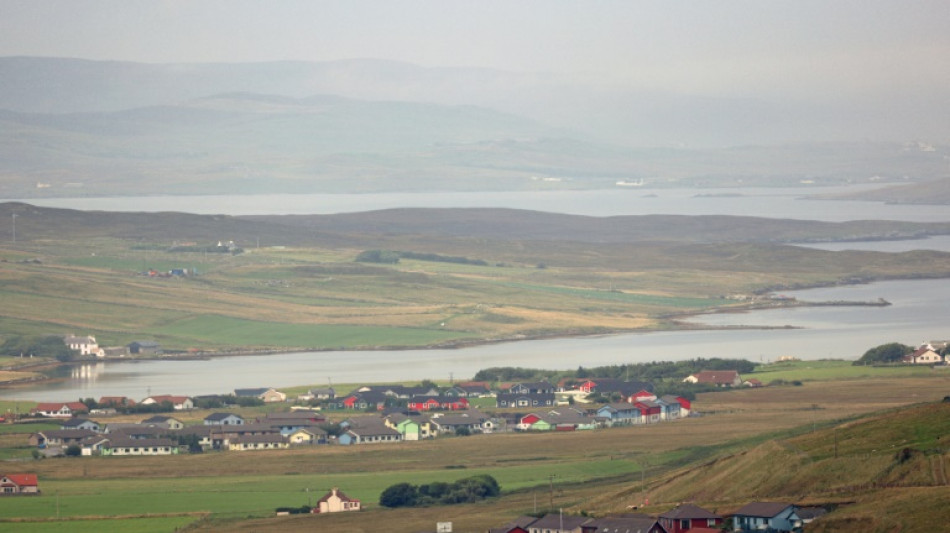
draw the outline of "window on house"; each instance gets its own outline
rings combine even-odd
[[[688,530],[690,527],[690,521],[687,519],[681,519],[680,522],[680,529],[684,530]]]
[[[707,527],[709,527],[711,528],[716,526],[716,519],[710,518],[711,519],[707,519]]]

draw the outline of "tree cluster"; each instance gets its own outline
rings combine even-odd
[[[478,259],[471,259],[460,256],[449,256],[432,253],[428,253],[405,251],[401,251],[381,250],[377,249],[363,251],[356,257],[355,261],[360,262],[394,264],[398,263],[401,258],[412,259],[424,261],[484,266],[489,265],[486,261]]]
[[[391,508],[421,506],[435,504],[450,504],[476,502],[491,497],[500,495],[500,488],[496,480],[491,475],[479,475],[458,480],[453,483],[437,482],[417,486],[407,483],[400,483],[389,487],[383,491],[380,497],[380,505]]]
[[[913,352],[914,347],[895,342],[892,342],[874,347],[865,352],[861,357],[852,364],[856,365],[877,364],[883,364],[900,362],[903,357]]]
[[[756,363],[743,359],[699,358],[685,361],[668,361],[615,365],[587,368],[580,366],[575,372],[562,375],[555,372],[537,369],[514,367],[493,367],[479,371],[473,378],[477,381],[534,381],[546,379],[553,380],[561,376],[578,382],[584,379],[595,377],[620,379],[634,381],[658,382],[662,380],[680,380],[692,374],[705,370],[737,370],[740,374],[753,372]],[[667,384],[662,394],[678,394],[690,390],[696,391],[695,385],[691,388],[683,388],[675,384]]]
[[[0,347],[0,353],[11,356],[30,355],[41,357],[52,357],[64,362],[72,360],[76,356],[76,352],[71,351],[65,344],[62,337],[53,335],[43,336],[33,336],[11,335],[6,338]]]

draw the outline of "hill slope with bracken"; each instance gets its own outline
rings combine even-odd
[[[807,531],[934,531],[933,525],[950,523],[950,511],[944,503],[950,494],[950,403],[944,402],[899,409],[867,419],[853,421],[788,438],[772,440],[740,453],[714,459],[701,465],[670,473],[656,480],[647,488],[651,503],[659,505],[681,502],[696,502],[721,514],[728,514],[751,501],[779,501],[828,507],[831,512],[809,527]],[[593,504],[599,511],[612,513],[611,502],[630,501],[642,488],[637,484],[616,493],[606,494]]]

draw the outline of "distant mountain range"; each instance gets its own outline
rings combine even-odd
[[[863,142],[806,142],[763,145],[781,138],[810,138],[797,130],[814,123],[812,112],[767,102],[634,92],[592,81],[482,69],[426,68],[391,61],[361,60],[317,63],[289,62],[233,64],[145,64],[52,58],[0,57],[0,197],[95,195],[291,192],[343,192],[448,190],[518,190],[628,186],[715,186],[861,182],[875,176],[882,181],[940,178],[946,173],[945,147],[923,143]],[[747,144],[738,148],[684,148],[692,144]],[[840,116],[825,123],[836,128],[844,123]]]

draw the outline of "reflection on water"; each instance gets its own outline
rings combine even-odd
[[[78,382],[95,383],[98,379],[106,370],[106,362],[100,361],[95,362],[61,366],[46,370],[42,373],[53,379],[68,379]]]
[[[105,370],[105,362],[95,362],[97,363],[85,364],[71,367],[70,377],[74,380],[89,383],[95,383],[99,377]]]

